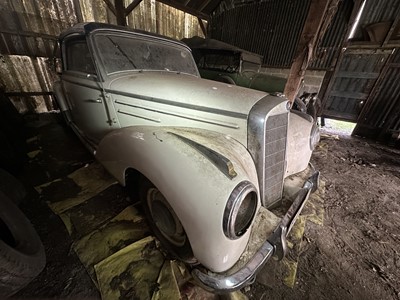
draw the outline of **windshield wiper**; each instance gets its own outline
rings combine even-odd
[[[111,39],[111,37],[107,36],[106,36],[111,42],[120,52],[129,62],[135,69],[137,69],[136,65],[134,63],[131,59],[121,48],[116,42]]]

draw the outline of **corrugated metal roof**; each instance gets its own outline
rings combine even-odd
[[[291,65],[293,56],[309,10],[310,0],[299,1],[291,0],[271,0],[269,1],[238,1],[222,2],[210,20],[209,29],[210,37],[258,54],[264,57],[263,65],[270,67],[290,67]]]
[[[360,19],[358,28],[355,33],[354,38],[362,40],[366,39],[365,27],[370,24],[386,21],[394,21],[396,17],[400,14],[400,0],[367,0],[365,7]]]

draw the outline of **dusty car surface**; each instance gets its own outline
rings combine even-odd
[[[251,230],[261,206],[266,208],[281,202],[285,177],[302,171],[307,167],[313,148],[319,137],[318,129],[306,115],[289,113],[289,102],[285,98],[222,83],[201,79],[189,48],[182,43],[162,36],[116,26],[96,23],[77,24],[60,35],[63,74],[53,88],[61,111],[72,128],[103,165],[122,185],[126,185],[130,176],[141,178],[138,188],[150,225],[164,247],[176,257],[193,265],[193,276],[208,289],[216,291],[228,291],[238,289],[250,281],[272,255],[282,258],[285,252],[286,236],[312,190],[316,188],[318,171],[304,183],[288,212],[268,239],[264,240],[258,251],[238,270],[232,271],[248,245]]]
[[[192,49],[194,58],[198,67],[201,77],[207,79],[214,80],[267,92],[270,93],[283,92],[286,84],[286,79],[279,77],[266,74],[259,72],[262,64],[262,56],[239,48],[229,44],[213,39],[206,39],[197,36],[181,40]]]

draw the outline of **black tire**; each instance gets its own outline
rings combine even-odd
[[[11,200],[0,191],[0,296],[4,297],[8,297],[14,294],[25,286],[43,270],[46,261],[44,249],[39,237],[29,221],[25,216]]]
[[[23,185],[13,176],[3,169],[0,168],[0,191],[2,192],[11,200],[17,205],[19,205],[24,198],[26,197],[26,191]]]
[[[190,264],[196,264],[197,261],[194,257],[192,249],[188,238],[183,227],[175,213],[165,198],[161,193],[150,181],[143,177],[140,183],[139,193],[139,197],[143,207],[149,226],[162,245],[173,257]],[[174,235],[171,231],[175,231]],[[173,230],[172,227],[176,227]]]

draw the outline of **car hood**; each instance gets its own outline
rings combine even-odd
[[[188,106],[201,110],[230,113],[230,115],[236,115],[242,118],[245,118],[254,104],[267,95],[266,93],[209,80],[202,79],[191,75],[180,73],[164,71],[142,71],[121,75],[112,80],[109,86],[109,92],[165,104]]]
[[[253,72],[242,72],[243,76],[247,77],[250,79],[248,87],[254,89],[267,92],[270,93],[274,93],[278,92],[283,93],[287,80],[286,78],[283,78],[263,73]]]

